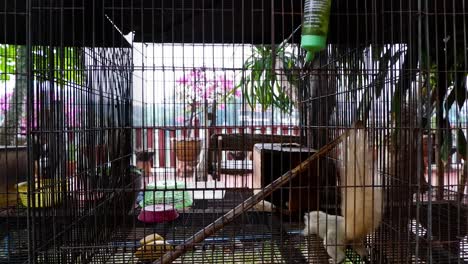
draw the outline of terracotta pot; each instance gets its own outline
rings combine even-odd
[[[173,139],[173,149],[175,150],[176,154],[176,158],[180,161],[182,161],[193,164],[194,162],[196,166],[196,164],[201,151],[201,139],[197,138],[190,138],[186,139]]]
[[[76,161],[68,161],[67,166],[67,176],[73,176],[76,171]]]
[[[177,163],[176,170],[177,174],[188,175],[193,173],[194,172],[194,168],[197,164],[197,162],[190,162],[178,161]]]
[[[149,174],[151,171],[151,166],[152,168],[151,161],[141,161],[137,160],[137,165],[136,163],[137,168],[143,170],[145,174],[145,175],[149,175]]]
[[[429,142],[429,135],[424,135],[422,141],[423,160],[424,162],[425,167],[428,167],[429,165],[429,146],[428,148]],[[435,139],[434,135],[431,135],[432,139],[432,153],[431,151],[432,157],[431,159],[433,163],[435,160],[435,149],[436,151],[435,144]]]

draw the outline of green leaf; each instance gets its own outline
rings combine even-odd
[[[457,151],[460,156],[467,162],[467,142],[466,138],[462,129],[458,129],[457,132]]]
[[[243,69],[252,71],[250,75],[245,77],[245,80],[241,80],[240,84],[242,85],[243,92],[243,96],[245,99],[253,109],[257,103],[261,105],[262,110],[266,110],[271,106],[284,105],[284,99],[289,100],[289,97],[281,95],[283,93],[282,88],[278,83],[279,75],[277,72],[273,71],[273,63],[277,56],[282,64],[283,71],[280,74],[286,74],[287,80],[295,86],[294,80],[298,78],[293,76],[296,74],[294,61],[297,60],[293,55],[284,51],[283,43],[277,49],[272,49],[272,47],[259,45],[254,47],[253,54],[244,62]],[[247,87],[246,87],[247,83],[251,84]],[[277,93],[282,96],[277,96],[276,92]]]
[[[241,83],[242,92],[244,96],[243,98],[247,101],[248,105],[253,109],[254,109],[254,107],[253,103],[251,99],[251,96],[248,96],[252,87],[250,87],[254,84],[252,83],[248,80],[245,80],[247,81],[242,84]]]
[[[466,99],[466,73],[462,72],[457,72],[455,75],[455,80],[453,80],[453,87],[450,92],[445,103],[445,109],[448,111],[456,100],[458,105],[461,109],[462,108]]]
[[[385,86],[385,79],[388,73],[393,66],[399,59],[403,51],[398,51],[392,56],[390,48],[379,59],[379,72],[372,82],[369,86],[372,87],[376,87],[373,89],[366,89],[362,98],[362,101],[358,108],[359,117],[364,121],[366,120],[371,106],[371,102],[379,98]],[[361,84],[359,84],[362,81],[360,77],[359,79],[354,80],[358,83],[357,87],[361,87]],[[393,102],[396,100],[392,100],[392,104]]]
[[[456,77],[454,90],[456,90],[456,99],[459,107],[462,108],[466,99],[467,93],[466,89],[466,85],[467,73],[463,72],[459,71],[461,72],[457,72]]]
[[[455,86],[450,92],[448,96],[444,106],[447,111],[450,110],[451,106],[452,106],[454,101],[455,101],[455,97],[456,91]]]
[[[380,45],[372,45],[372,57],[374,61],[378,61],[382,57],[382,53],[384,49],[384,46]]]
[[[8,45],[0,44],[0,81],[5,81],[10,80],[11,76],[15,73],[16,69],[16,46],[12,45]]]
[[[448,130],[444,132],[443,139],[443,141],[441,149],[441,159],[445,166],[448,162],[449,158],[451,154],[452,144],[453,139],[452,138],[452,134],[450,129],[448,129]]]
[[[295,81],[296,75],[294,71],[295,66],[293,60],[287,57],[283,57],[281,61],[282,61],[283,65],[283,69],[288,82],[293,85],[296,85],[296,79]]]

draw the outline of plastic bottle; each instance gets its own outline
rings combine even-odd
[[[315,53],[322,50],[326,48],[326,44],[328,31],[329,19],[331,3],[331,0],[305,0],[304,6],[304,10],[302,26],[301,47],[307,50],[307,54],[306,61],[311,62]]]

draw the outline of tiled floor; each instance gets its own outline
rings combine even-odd
[[[456,192],[458,189],[459,184],[461,184],[462,171],[462,167],[453,165],[447,167],[444,172],[445,177],[444,178],[444,183],[445,189]],[[431,182],[433,186],[438,186],[437,170],[436,166],[432,166],[431,170],[430,175]],[[464,191],[465,195],[468,195],[468,189],[466,185]],[[425,176],[428,181],[429,177],[429,176],[427,172]]]
[[[153,181],[174,180],[187,182],[194,182],[195,177],[194,177],[193,173],[188,173],[185,177],[180,173],[176,175],[175,168],[154,168],[151,173],[151,175],[145,175],[145,185]],[[242,175],[225,175],[223,174],[217,182],[216,180],[216,186],[220,188],[252,188],[253,183],[252,174]],[[207,182],[214,182],[210,174],[208,176]]]

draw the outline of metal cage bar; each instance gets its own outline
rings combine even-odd
[[[100,0],[1,0],[0,5],[0,263],[184,263],[322,263],[343,258],[349,263],[464,263],[468,261],[467,188],[468,47],[467,30],[468,4],[463,0],[331,0],[327,46],[306,63],[306,51],[300,47],[305,1],[283,0]],[[344,135],[342,142],[305,166],[303,162]],[[304,166],[293,180],[277,180],[300,164]]]

